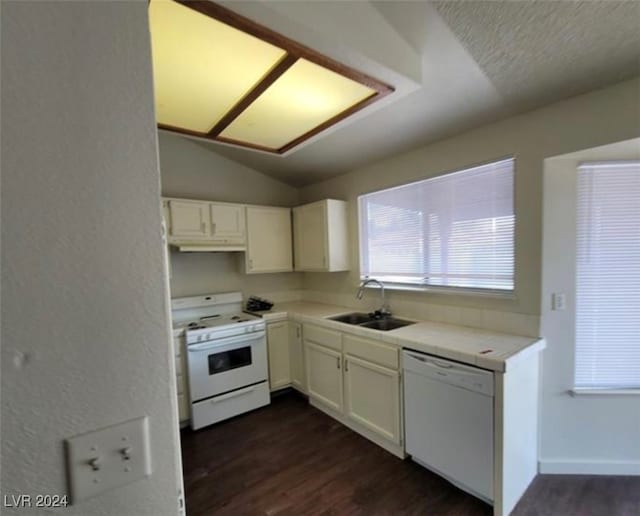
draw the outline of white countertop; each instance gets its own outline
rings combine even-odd
[[[329,320],[326,318],[338,315],[358,311],[347,307],[300,301],[276,304],[271,310],[262,314],[267,323],[283,320],[288,318],[300,322],[311,323],[395,345],[416,350],[491,370],[503,372],[518,362],[543,349],[546,345],[544,339],[512,335],[476,328],[418,320],[415,324],[388,331],[370,329]]]

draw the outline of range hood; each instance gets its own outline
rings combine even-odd
[[[246,245],[228,245],[212,242],[199,242],[170,242],[169,245],[177,250],[181,252],[246,252]]]

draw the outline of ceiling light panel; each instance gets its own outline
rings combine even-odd
[[[151,32],[157,120],[159,124],[205,134],[249,91],[255,87],[285,55],[286,51],[249,34],[170,0],[151,0],[149,8],[150,26]]]
[[[392,87],[346,66],[213,2],[202,0],[150,0],[149,13],[153,61],[157,122],[161,129],[279,154],[283,154],[308,139],[393,91]]]
[[[281,148],[358,103],[376,94],[376,90],[316,64],[304,59],[299,59],[225,129],[219,134],[223,138],[276,150]]]

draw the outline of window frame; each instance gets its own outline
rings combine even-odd
[[[518,248],[518,204],[517,200],[518,164],[518,158],[515,153],[501,156],[466,165],[412,178],[402,182],[389,184],[372,190],[362,191],[356,195],[356,202],[358,241],[358,277],[360,282],[370,278],[379,279],[374,276],[365,275],[362,271],[362,250],[364,234],[361,223],[361,198],[365,196],[383,191],[405,186],[427,180],[434,179],[509,160],[513,161],[512,201],[514,220],[513,243],[513,289],[508,290],[500,289],[433,285],[383,281],[386,290],[390,290],[453,296],[460,295],[467,297],[491,298],[516,301],[518,297]],[[379,288],[374,285],[368,285],[364,288]]]

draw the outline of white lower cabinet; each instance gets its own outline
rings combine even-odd
[[[291,383],[292,387],[303,393],[307,392],[305,368],[304,349],[302,337],[302,324],[294,322],[289,322],[289,343],[290,361]]]
[[[394,346],[312,325],[303,325],[308,395],[313,405],[327,412],[347,426],[398,456],[405,457],[402,445],[402,407],[400,386],[401,376],[398,349]]]
[[[277,390],[286,387],[290,385],[291,381],[290,353],[289,346],[289,323],[285,321],[267,324],[267,338],[269,373],[269,383],[271,391]]]
[[[321,345],[316,344],[309,341],[305,341],[305,350],[307,370],[307,387],[309,397],[325,405],[331,409],[342,413],[343,403],[342,353]]]
[[[345,413],[348,418],[384,438],[398,445],[401,443],[400,406],[400,372],[345,354],[345,369],[344,373],[345,383]]]

